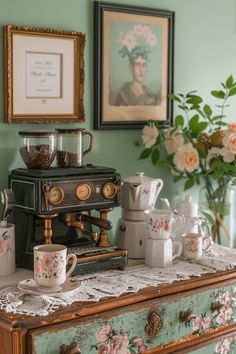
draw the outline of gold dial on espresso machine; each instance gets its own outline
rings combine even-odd
[[[105,183],[102,188],[102,193],[103,197],[107,199],[110,199],[114,198],[117,193],[117,187],[114,182],[109,181]]]
[[[64,192],[62,188],[58,186],[53,186],[55,187],[50,188],[48,194],[48,201],[49,201],[51,205],[57,205],[61,203],[63,201],[64,197]]]
[[[78,199],[83,201],[87,200],[90,196],[92,191],[90,185],[86,183],[82,183],[80,184],[76,187],[75,194]]]

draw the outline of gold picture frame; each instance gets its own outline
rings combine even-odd
[[[71,32],[46,28],[40,28],[26,27],[11,25],[5,25],[4,30],[4,119],[6,123],[37,122],[41,123],[54,122],[82,122],[85,118],[83,101],[84,89],[84,56],[85,34],[81,32]]]

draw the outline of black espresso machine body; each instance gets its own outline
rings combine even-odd
[[[57,243],[64,244],[75,252],[79,247],[78,268],[78,273],[100,269],[119,266],[120,268],[127,263],[127,254],[125,250],[112,249],[106,239],[105,230],[110,228],[108,219],[106,220],[107,212],[120,205],[121,197],[121,175],[113,168],[89,165],[78,168],[51,168],[47,170],[37,170],[20,168],[13,170],[9,176],[9,186],[12,190],[15,198],[15,206],[13,214],[13,220],[16,232],[16,261],[18,266],[22,266],[33,269],[33,247],[38,244],[49,243]],[[93,231],[94,224],[100,228],[100,240]],[[100,218],[91,216],[92,209],[100,213]],[[84,246],[85,254],[81,250]]]

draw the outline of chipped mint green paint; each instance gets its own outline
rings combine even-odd
[[[94,348],[90,351],[92,345],[100,344],[96,338],[96,333],[100,328],[108,323],[114,331],[121,328],[125,331],[130,344],[135,337],[142,337],[147,348],[152,348],[178,339],[192,334],[194,331],[192,327],[179,322],[179,312],[189,309],[193,310],[193,314],[211,316],[210,304],[219,300],[219,291],[225,292],[228,290],[233,294],[236,288],[230,287],[215,289],[210,289],[195,295],[182,298],[175,302],[175,296],[171,296],[171,302],[163,302],[160,306],[158,301],[153,300],[150,305],[152,310],[154,303],[161,312],[161,317],[164,323],[162,328],[158,335],[152,340],[146,336],[144,328],[147,323],[147,316],[150,311],[149,307],[143,308],[132,312],[130,307],[120,309],[118,316],[115,316],[113,310],[109,313],[111,317],[101,318],[102,315],[95,315],[90,322],[86,322],[86,319],[74,320],[69,329],[59,329],[55,324],[48,333],[46,328],[44,334],[36,335],[33,345],[35,354],[58,354],[60,345],[63,344],[69,345],[72,341],[75,341],[83,354],[86,353],[96,354],[97,350]],[[233,313],[231,319],[228,323],[236,322],[236,308],[234,303],[232,302]],[[135,351],[130,352],[135,353]]]

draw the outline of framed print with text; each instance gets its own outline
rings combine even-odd
[[[51,122],[84,121],[84,108],[83,104],[84,86],[84,57],[85,33],[72,32],[49,29],[43,29],[10,25],[4,27],[4,88],[5,122],[10,123],[33,122]]]
[[[148,120],[157,120],[161,122],[171,121],[172,111],[172,105],[169,95],[172,91],[173,67],[174,23],[174,12],[170,11],[99,2],[95,2],[95,16],[94,27],[95,61],[94,110],[94,129],[114,129],[141,128]]]

